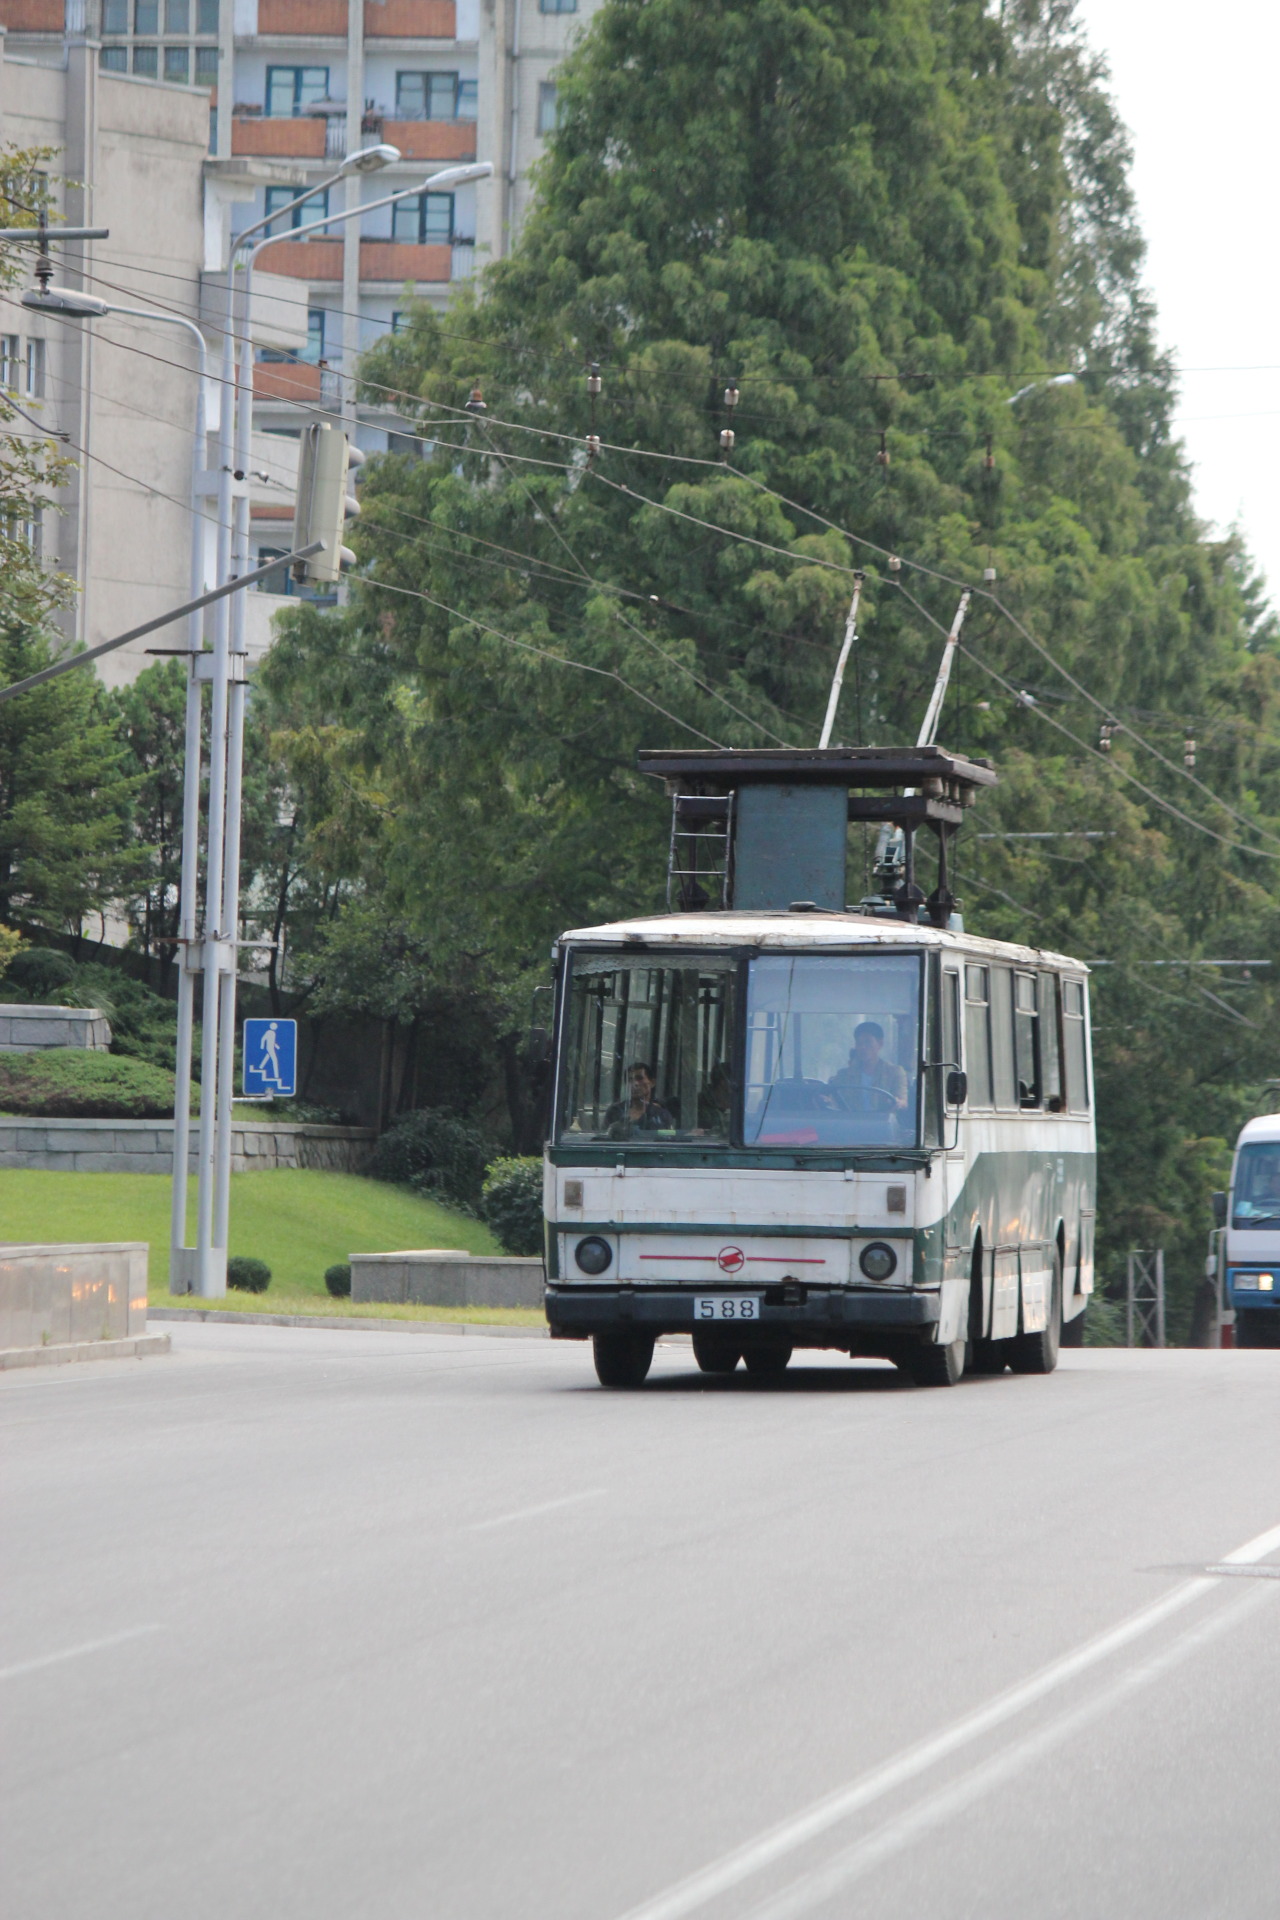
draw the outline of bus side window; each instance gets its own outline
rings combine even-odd
[[[1063,1030],[1066,1076],[1067,1107],[1072,1112],[1087,1113],[1089,1109],[1088,1065],[1085,1022],[1085,982],[1078,980],[1064,979],[1062,983],[1063,997]]]
[[[961,1063],[960,1043],[959,984],[959,973],[953,970],[944,970],[943,975],[942,1018],[942,1048],[943,1058],[948,1067],[959,1067]]]
[[[1014,1035],[1018,1104],[1023,1109],[1038,1107],[1040,1103],[1038,1025],[1036,978],[1034,974],[1019,972],[1014,975],[1015,993]]]
[[[992,1089],[989,969],[984,966],[970,965],[965,968],[965,1062],[968,1078],[968,1104],[977,1107],[990,1107],[992,1103]]]
[[[997,966],[990,969],[993,1084],[995,1105],[1002,1110],[1018,1106],[1014,1072],[1013,1033],[1012,972],[1008,967]]]
[[[1060,1058],[1058,976],[1049,972],[1039,974],[1039,1022],[1041,1081],[1043,1101],[1046,1111],[1061,1112],[1064,1106]]]

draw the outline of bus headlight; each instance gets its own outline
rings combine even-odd
[[[868,1243],[863,1249],[859,1257],[859,1264],[864,1277],[874,1282],[883,1282],[889,1279],[897,1269],[898,1262],[897,1255],[890,1245],[882,1241]]]
[[[605,1273],[612,1263],[612,1249],[607,1240],[597,1235],[591,1235],[579,1241],[575,1249],[575,1260],[580,1270],[593,1276]]]

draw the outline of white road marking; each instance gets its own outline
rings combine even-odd
[[[890,1794],[1150,1632],[1219,1585],[1217,1577],[1207,1573],[1185,1581],[1169,1593],[937,1733],[707,1866],[626,1914],[623,1920],[680,1920],[769,1867],[854,1814]],[[1280,1547],[1280,1527],[1272,1528],[1225,1555],[1222,1564],[1236,1566],[1254,1563]]]
[[[158,1623],[150,1623],[121,1631],[115,1634],[77,1645],[23,1662],[0,1668],[0,1682],[41,1670],[67,1660],[104,1650],[161,1630]]]
[[[887,1822],[774,1897],[751,1910],[745,1920],[800,1920],[908,1845],[997,1788],[1008,1784],[1017,1774],[1145,1686],[1157,1680],[1211,1640],[1235,1626],[1267,1598],[1265,1589],[1254,1589],[1178,1638],[1150,1659],[1124,1673],[1089,1700],[1062,1713]]]
[[[560,1497],[503,1515],[471,1524],[466,1531],[484,1531],[520,1521],[535,1518],[547,1513],[587,1500],[603,1496],[605,1489],[593,1489]]]

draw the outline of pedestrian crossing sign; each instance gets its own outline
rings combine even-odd
[[[245,1019],[243,1031],[243,1092],[246,1097],[290,1097],[296,1094],[297,1024],[295,1020],[272,1018]]]

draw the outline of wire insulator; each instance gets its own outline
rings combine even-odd
[[[1184,765],[1188,768],[1193,768],[1196,764],[1196,740],[1189,732],[1184,739]]]
[[[1105,753],[1110,753],[1112,749],[1112,734],[1114,730],[1114,723],[1103,722],[1100,729],[1099,750]]]
[[[726,386],[724,390],[723,401],[724,407],[731,412],[738,405],[740,397],[739,388],[735,385],[731,384]]]
[[[465,410],[475,414],[482,414],[488,411],[483,397],[481,388],[478,381],[473,387],[469,398],[465,404]]]
[[[721,430],[719,437],[719,442],[722,454],[726,456],[733,451],[735,444],[735,434],[733,430],[726,427]]]
[[[891,574],[896,575],[901,572],[901,559],[895,554],[891,554],[888,558],[888,569]]]
[[[591,433],[586,436],[586,444],[589,460],[594,461],[601,451],[601,440],[599,434]]]
[[[985,586],[994,586],[997,580],[997,570],[992,566],[987,566],[983,571],[983,581]]]
[[[984,465],[985,470],[992,471],[995,466],[995,460],[991,435],[986,437],[985,448],[986,446]]]
[[[887,446],[887,436],[885,432],[880,433],[880,445],[876,457],[877,463],[886,469],[890,464],[890,455]]]
[[[587,393],[593,400],[601,394],[602,387],[599,367],[598,363],[593,362],[589,364],[587,383]]]

